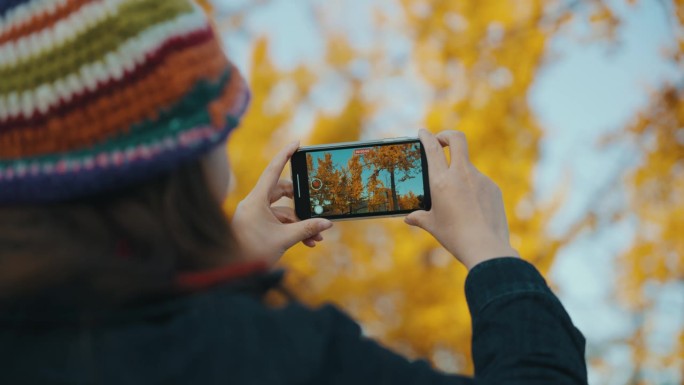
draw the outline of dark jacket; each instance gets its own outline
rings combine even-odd
[[[268,308],[256,297],[230,283],[199,293],[102,316],[81,316],[74,318],[52,314],[37,318],[16,313],[0,315],[0,384],[365,384],[587,384],[584,356],[585,341],[535,268],[521,259],[503,258],[481,263],[468,274],[465,290],[473,321],[473,357],[475,368],[475,378],[443,374],[433,369],[424,361],[411,362],[364,337],[358,325],[333,305],[313,310],[295,302],[283,308]]]

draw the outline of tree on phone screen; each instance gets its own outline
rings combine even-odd
[[[364,166],[368,168],[372,171],[372,178],[376,179],[382,172],[386,172],[389,176],[391,196],[391,210],[397,210],[399,206],[399,200],[397,194],[397,184],[412,178],[418,175],[420,168],[421,154],[417,144],[405,144],[403,145],[381,146],[371,149],[368,153],[364,154]]]
[[[387,204],[389,195],[389,189],[385,187],[384,183],[379,179],[377,174],[371,174],[366,185],[366,193],[368,197],[368,208],[369,212],[388,211],[388,206]]]
[[[341,196],[340,185],[341,173],[336,168],[333,162],[331,153],[325,153],[323,158],[317,158],[317,166],[315,175],[321,182],[321,186],[318,190],[315,195],[312,195],[312,202],[317,201],[324,209],[324,214],[339,213],[340,209],[339,205]]]
[[[401,210],[414,209],[421,208],[422,206],[421,197],[417,196],[410,190],[408,193],[399,197],[399,206]]]
[[[353,213],[358,211],[359,207],[358,207],[362,200],[364,191],[364,187],[362,181],[362,176],[363,166],[358,156],[354,156],[349,159],[346,171],[348,172],[349,176],[347,183],[343,188],[346,192],[349,206],[349,213]]]

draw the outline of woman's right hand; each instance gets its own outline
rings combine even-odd
[[[443,131],[435,136],[426,130],[420,130],[420,139],[424,147],[428,161],[430,190],[432,206],[430,211],[416,211],[408,215],[405,220],[407,224],[420,227],[432,234],[445,248],[465,265],[469,270],[479,263],[491,259],[501,257],[519,257],[518,252],[510,246],[509,233],[501,192],[497,185],[475,168],[468,158],[467,142],[463,133],[456,131]],[[450,165],[447,160],[442,146],[450,147]]]

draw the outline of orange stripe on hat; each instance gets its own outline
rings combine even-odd
[[[11,131],[0,134],[0,153],[7,158],[38,155],[71,150],[100,142],[109,137],[127,130],[133,125],[144,120],[154,120],[159,109],[171,105],[178,100],[194,86],[201,79],[216,80],[230,65],[216,40],[212,39],[189,49],[172,54],[153,72],[132,84],[89,101],[82,109],[77,109],[61,116],[51,116],[45,123],[19,130]]]

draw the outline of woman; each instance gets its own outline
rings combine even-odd
[[[287,145],[271,162],[250,194],[241,202],[230,224],[221,211],[229,175],[224,143],[246,108],[248,95],[243,79],[222,53],[220,44],[199,8],[185,0],[35,1],[16,0],[0,3],[0,355],[2,384],[170,384],[327,384],[524,383],[585,384],[584,339],[534,267],[520,259],[508,242],[508,229],[499,189],[469,162],[465,137],[458,132],[420,133],[429,163],[433,208],[406,216],[407,224],[425,229],[470,270],[465,289],[473,319],[474,378],[441,374],[422,361],[410,362],[363,337],[357,324],[332,306],[309,310],[295,301],[281,308],[270,308],[260,301],[265,292],[279,287],[282,274],[269,269],[288,248],[301,241],[312,248],[333,224],[323,219],[298,221],[291,209],[271,206],[278,199],[292,196],[292,184],[278,178],[298,143]],[[451,154],[448,162],[441,147],[448,146]]]

